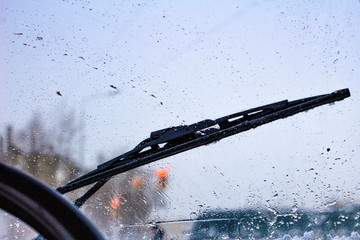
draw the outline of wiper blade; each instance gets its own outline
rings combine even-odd
[[[332,93],[291,101],[286,100],[243,111],[213,120],[204,120],[194,124],[172,127],[156,131],[151,133],[149,138],[145,139],[132,150],[98,166],[96,169],[80,177],[57,189],[61,193],[65,193],[93,183],[98,182],[87,194],[87,196],[91,195],[104,184],[113,176],[149,163],[201,146],[214,142],[241,132],[246,131],[264,124],[283,118],[326,104],[342,100],[350,96],[350,89],[342,89]],[[85,194],[79,202],[78,198],[76,205],[81,206],[86,199]]]

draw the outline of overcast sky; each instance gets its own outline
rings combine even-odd
[[[0,0],[0,87],[0,131],[4,132],[6,124],[12,124],[17,128],[23,128],[34,112],[40,112],[49,125],[56,125],[56,118],[64,111],[73,110],[79,123],[84,118],[85,134],[84,165],[94,168],[96,155],[101,151],[110,159],[135,146],[153,131],[166,127],[192,123],[208,118],[212,119],[250,108],[286,99],[291,100],[330,92],[349,87],[352,97],[330,106],[324,106],[293,117],[275,122],[202,148],[161,161],[157,165],[170,165],[172,170],[171,186],[167,193],[172,204],[170,210],[183,217],[201,205],[233,208],[246,205],[264,204],[270,199],[272,204],[280,204],[321,207],[334,200],[359,201],[360,193],[359,161],[360,71],[360,1],[217,1],[129,1],[88,1]],[[80,139],[77,140],[73,155],[80,159]]]

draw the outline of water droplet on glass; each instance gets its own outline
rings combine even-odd
[[[197,216],[196,212],[191,212],[190,215],[190,219],[194,220],[198,217]]]
[[[221,237],[221,239],[229,239],[229,236],[226,234],[222,234]]]

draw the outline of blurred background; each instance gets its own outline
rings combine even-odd
[[[19,168],[55,188],[109,160],[133,148],[153,131],[172,126],[190,124],[205,119],[213,119],[243,110],[286,99],[291,100],[327,93],[349,87],[352,97],[335,104],[323,106],[234,136],[214,144],[189,151],[154,163],[114,178],[82,209],[109,238],[117,235],[116,227],[160,221],[170,221],[182,219],[196,219],[202,212],[215,209],[228,210],[243,208],[260,208],[275,209],[284,207],[323,210],[333,205],[357,204],[360,200],[359,156],[360,95],[360,1],[211,1],[90,1],[0,0],[0,160]],[[66,195],[71,200],[83,193],[79,191]]]

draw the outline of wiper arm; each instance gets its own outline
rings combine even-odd
[[[197,123],[163,129],[151,133],[149,138],[145,139],[133,149],[111,160],[100,165],[94,170],[80,177],[57,189],[60,193],[65,193],[93,183],[98,182],[94,187],[89,190],[85,195],[77,200],[75,204],[80,207],[84,202],[113,176],[149,163],[204,145],[208,144],[261,125],[305,111],[326,104],[342,100],[350,96],[350,89],[342,89],[332,93],[291,101],[286,100],[236,113],[213,120],[205,120]]]

